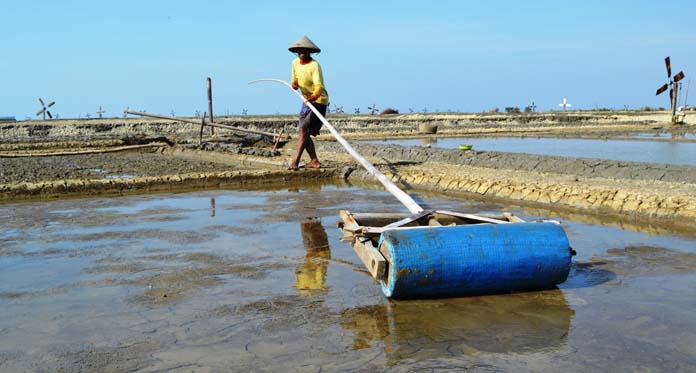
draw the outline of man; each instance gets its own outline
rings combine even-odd
[[[312,58],[311,54],[322,51],[308,38],[304,36],[288,48],[292,53],[297,54],[297,58],[292,61],[292,77],[291,82],[293,89],[300,89],[305,101],[300,113],[299,126],[299,141],[296,154],[288,168],[290,170],[298,170],[302,154],[306,149],[311,161],[304,166],[308,168],[320,168],[321,164],[316,154],[314,143],[310,136],[317,136],[322,126],[321,120],[311,110],[307,105],[308,101],[324,116],[329,102],[329,97],[324,85],[322,71],[318,62]]]

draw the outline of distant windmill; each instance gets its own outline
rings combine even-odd
[[[412,108],[410,108],[408,109],[410,113],[414,113],[414,109]]]
[[[343,106],[340,106],[340,107],[335,104],[334,103],[334,108],[333,112],[337,114],[342,114],[344,113]]]
[[[685,74],[681,71],[672,77],[671,74],[671,67],[670,58],[669,56],[665,58],[665,63],[667,71],[668,81],[656,91],[656,95],[661,94],[669,88],[670,98],[672,113],[672,121],[676,123],[676,113],[677,97],[679,86],[678,82],[684,78]]]
[[[529,107],[533,113],[534,111],[535,113],[537,106],[535,104],[535,102],[532,102],[530,106]]]
[[[247,109],[243,109],[242,112],[243,115],[247,115],[248,111]]]
[[[355,109],[354,107],[354,113],[356,114],[360,114],[360,109],[356,107]]]
[[[170,114],[173,118],[176,114],[176,112],[172,109],[170,113]]]
[[[370,106],[372,107],[368,106],[368,110],[370,110],[372,116],[373,115],[378,111],[378,110],[375,103],[372,104],[374,105]]]
[[[566,111],[567,108],[573,106],[569,103],[568,103],[566,98],[564,96],[562,103],[558,104],[558,106],[562,107],[563,111]]]
[[[105,113],[105,111],[100,104],[99,109],[96,113],[98,114],[100,119],[102,118],[104,113]]]
[[[43,120],[47,119],[46,118],[46,115],[48,115],[50,119],[54,119],[48,108],[52,107],[56,102],[54,101],[50,102],[47,106],[41,98],[38,99],[43,108],[35,114],[37,115],[35,116],[43,115]]]

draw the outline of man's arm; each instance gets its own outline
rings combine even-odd
[[[320,67],[317,63],[317,67],[313,73],[312,77],[314,84],[314,90],[312,94],[308,99],[310,101],[314,101],[320,97],[322,92],[324,88],[323,75]]]
[[[296,90],[299,88],[296,71],[295,68],[295,64],[294,60],[292,64],[291,81],[291,85],[294,90]]]

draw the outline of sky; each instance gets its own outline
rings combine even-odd
[[[357,107],[364,114],[373,103],[381,110],[389,107],[403,112],[441,111],[478,112],[511,106],[523,108],[534,102],[538,111],[556,110],[565,96],[573,109],[669,107],[668,93],[655,97],[655,90],[668,81],[663,58],[671,56],[673,74],[683,69],[687,78],[696,73],[696,27],[692,26],[696,11],[696,1],[446,1],[195,1],[5,1],[0,4],[0,116],[37,119],[38,98],[57,102],[51,111],[63,118],[93,116],[101,104],[108,116],[121,116],[125,108],[165,114],[188,115],[207,110],[206,77],[212,77],[214,112],[219,115],[297,113],[302,102],[284,86],[268,83],[249,85],[250,80],[265,78],[289,80],[292,55],[287,48],[305,34],[323,50],[315,58],[321,65],[332,104],[352,114]],[[695,88],[688,101],[696,102]]]

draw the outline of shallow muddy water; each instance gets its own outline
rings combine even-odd
[[[696,140],[696,133],[680,133],[658,132],[643,132],[645,133],[640,133],[630,136],[634,138],[645,139],[665,139],[678,141],[689,140]]]
[[[275,190],[217,191],[70,200],[0,205],[0,371],[122,371],[141,370],[210,371],[235,370],[272,371],[460,369],[495,371],[693,370],[696,365],[696,236],[650,233],[573,220],[562,220],[571,244],[578,252],[568,281],[555,289],[538,292],[423,301],[387,301],[335,226],[340,207],[357,212],[406,212],[389,193],[349,186],[313,186]],[[470,212],[497,213],[508,210],[528,220],[554,215],[445,196],[420,196],[416,198],[429,207]]]
[[[386,144],[395,144],[405,146],[428,146],[451,149],[459,149],[459,145],[472,145],[474,150],[507,152],[569,157],[595,158],[624,161],[687,165],[696,165],[696,143],[692,142],[666,141],[646,141],[644,136],[640,141],[609,139],[611,140],[585,139],[545,138],[526,137],[522,138],[502,137],[480,138],[465,137],[467,138],[414,139],[395,139],[375,141],[366,141],[367,143]]]

